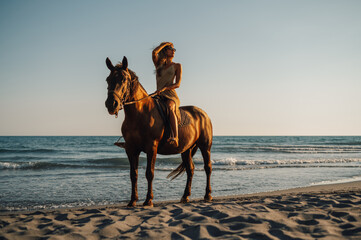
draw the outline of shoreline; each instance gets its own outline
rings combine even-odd
[[[321,184],[303,187],[299,187],[287,189],[253,193],[232,195],[222,196],[213,197],[213,202],[217,202],[237,200],[252,199],[269,197],[276,196],[281,196],[291,194],[295,194],[316,193],[320,194],[331,191],[335,192],[352,191],[361,191],[361,180],[356,180],[354,181],[350,181],[339,183]],[[70,210],[94,209],[107,208],[127,208],[127,201],[113,204],[103,205],[79,206],[70,207],[48,208],[41,209],[21,210],[0,210],[0,216],[4,215],[13,214],[27,214],[38,211],[44,212],[48,212]],[[164,201],[154,201],[154,207],[164,206],[171,204],[180,204],[179,200],[166,200]],[[194,198],[190,197],[190,203],[202,203],[204,202],[202,198]],[[137,208],[142,207],[142,201],[137,201]]]
[[[243,194],[213,197],[213,202],[236,201],[252,199],[264,198],[278,196],[283,196],[293,194],[297,195],[313,193],[318,194],[324,194],[333,192],[337,193],[348,192],[356,192],[361,191],[361,181],[359,180],[340,183],[336,183],[315,185],[309,186],[278,190],[273,191]],[[154,207],[164,206],[171,204],[177,204],[180,202],[177,200],[167,200],[165,201],[158,201],[154,202]],[[204,202],[202,198],[198,198],[194,199],[190,198],[190,203],[202,203]],[[126,207],[126,203],[120,204],[109,205],[107,206],[122,207]],[[141,207],[140,203],[138,203],[137,207]],[[98,207],[103,207],[101,206],[95,206]]]
[[[288,239],[332,238],[356,239],[361,237],[361,180],[353,182],[319,185],[267,192],[220,197],[215,197],[212,203],[206,203],[199,199],[193,199],[187,204],[181,204],[177,201],[156,201],[153,208],[142,207],[140,201],[136,208],[128,208],[123,204],[28,211],[13,211],[0,213],[0,239],[21,239],[47,237],[53,239],[92,239],[111,238],[154,239],[158,238],[185,239],[205,238],[210,239]]]

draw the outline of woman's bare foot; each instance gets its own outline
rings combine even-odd
[[[177,147],[178,147],[178,138],[176,138],[172,137],[168,139],[168,143],[169,143],[174,146]]]

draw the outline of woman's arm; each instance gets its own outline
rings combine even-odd
[[[172,89],[179,88],[181,82],[182,76],[182,67],[180,63],[176,63],[175,66],[176,69],[175,70],[176,75],[175,84],[171,85],[175,87]]]
[[[163,48],[167,46],[172,45],[172,43],[170,42],[166,42],[162,43],[156,48],[152,51],[152,59],[155,66],[157,67],[158,59],[158,54]]]

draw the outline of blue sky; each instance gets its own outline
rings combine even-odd
[[[104,103],[106,96],[106,78],[109,72],[104,62],[107,56],[115,63],[127,55],[130,68],[136,72],[148,93],[155,91],[155,77],[150,51],[162,41],[172,41],[177,49],[174,61],[183,64],[183,78],[178,93],[182,105],[195,105],[204,109],[212,119],[215,135],[361,135],[361,1],[230,1],[48,1],[2,0],[0,4],[0,135],[119,135],[124,113],[117,119],[107,113]]]

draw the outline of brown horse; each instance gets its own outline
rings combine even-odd
[[[140,152],[146,153],[147,159],[146,177],[148,182],[148,191],[144,206],[153,206],[153,196],[152,183],[154,176],[154,170],[157,153],[167,155],[181,153],[182,161],[181,165],[170,174],[176,177],[181,173],[187,171],[187,184],[181,202],[189,202],[189,197],[191,194],[191,186],[194,170],[194,166],[192,158],[198,148],[201,150],[204,162],[204,167],[207,178],[207,186],[204,201],[212,201],[210,179],[212,168],[210,156],[210,152],[212,144],[212,125],[210,119],[204,111],[196,107],[192,106],[181,107],[189,119],[189,123],[185,126],[179,127],[179,145],[175,147],[167,142],[167,132],[161,116],[156,106],[153,98],[149,97],[145,90],[139,82],[135,73],[128,68],[127,58],[124,57],[122,63],[114,66],[107,57],[106,64],[110,71],[110,75],[107,77],[108,89],[108,96],[105,104],[110,115],[117,115],[119,111],[124,108],[125,117],[121,129],[125,142],[124,147],[130,163],[130,175],[132,186],[132,194],[128,207],[134,207],[138,198],[137,184],[138,174],[138,165]]]

